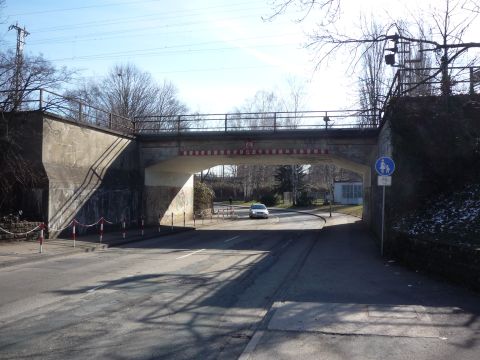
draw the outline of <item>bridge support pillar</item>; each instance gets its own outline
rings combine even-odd
[[[187,220],[193,218],[193,175],[188,173],[180,173],[166,172],[154,167],[145,169],[144,207],[145,219],[147,225],[158,225],[159,217],[162,224],[171,224],[173,213],[174,224],[178,223],[183,225],[184,213]]]

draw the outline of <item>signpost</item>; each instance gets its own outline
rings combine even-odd
[[[392,175],[395,169],[395,163],[391,158],[386,156],[381,156],[383,157],[378,158],[375,164],[375,169],[378,174],[378,186],[382,186],[382,214],[381,237],[381,254],[383,257],[384,237],[384,229],[385,207],[385,186],[391,186],[392,179],[391,175]]]

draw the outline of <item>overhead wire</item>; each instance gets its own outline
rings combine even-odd
[[[179,10],[165,13],[164,12],[153,14],[119,18],[105,21],[106,20],[98,20],[80,23],[76,23],[60,26],[49,27],[45,28],[34,29],[30,30],[35,33],[50,32],[54,31],[75,29],[79,28],[97,26],[102,26],[122,24],[140,21],[150,18],[162,20],[170,19],[175,20],[181,18],[202,15],[202,13],[192,13],[192,11],[215,9],[216,8],[220,9],[227,8],[222,13],[228,12],[249,11],[260,9],[262,9],[261,7],[237,9],[236,6],[254,3],[258,4],[257,0],[250,2],[237,3],[225,5],[184,10]],[[173,16],[168,14],[185,13],[185,15]],[[207,14],[211,15],[212,11]]]

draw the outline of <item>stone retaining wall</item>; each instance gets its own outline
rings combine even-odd
[[[38,239],[38,231],[34,231],[26,235],[24,234],[41,224],[38,222],[31,222],[23,221],[16,223],[0,223],[0,228],[4,229],[12,233],[21,235],[16,235],[8,234],[0,230],[0,241],[12,241],[23,240]]]
[[[410,238],[405,234],[401,233],[394,233],[390,239],[388,249],[389,254],[397,258],[402,262],[414,268],[424,270],[477,290],[480,290],[480,247],[442,243],[434,240]]]

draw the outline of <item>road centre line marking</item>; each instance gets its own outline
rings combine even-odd
[[[236,235],[238,236],[235,236],[231,238],[224,241],[224,242],[228,242],[238,238],[240,237],[240,235]]]
[[[177,260],[180,259],[185,258],[189,256],[193,255],[202,251],[204,251],[207,249],[201,249],[190,253],[176,258]]]

